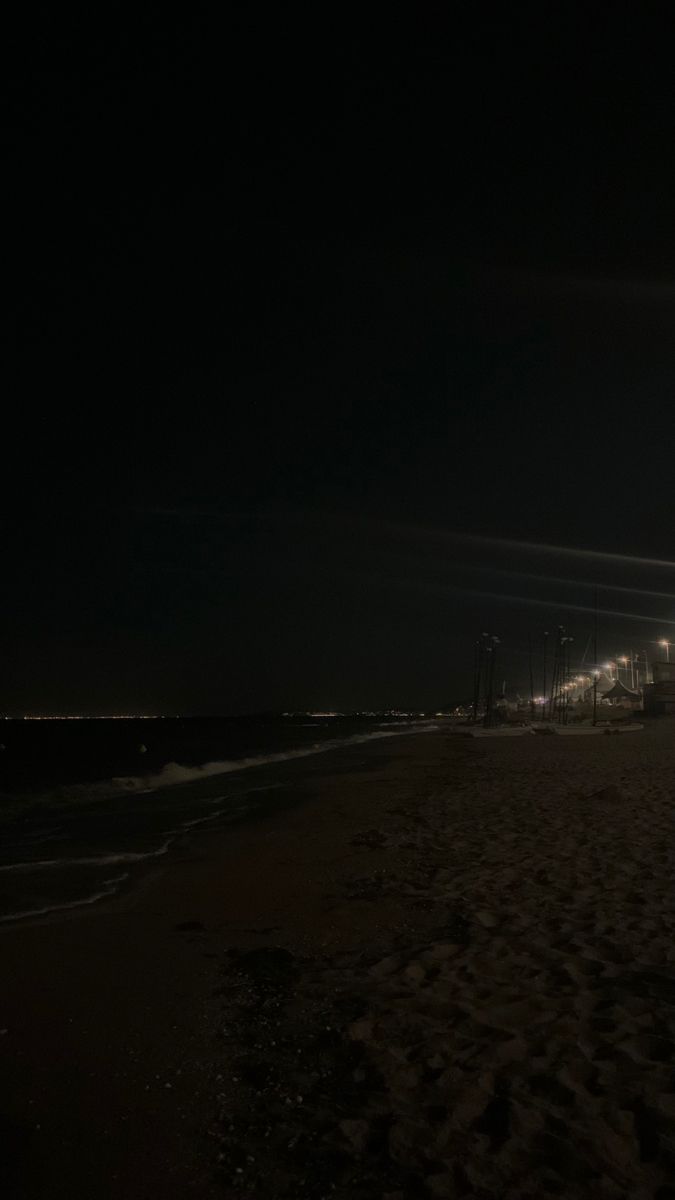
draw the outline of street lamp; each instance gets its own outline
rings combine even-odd
[[[626,673],[626,682],[628,679],[628,669],[630,665],[630,685],[633,689],[635,685],[634,665],[635,657],[633,651],[631,650],[628,655],[619,656],[617,661],[621,663]]]
[[[659,645],[665,648],[666,652],[666,662],[669,663],[670,661],[669,652],[670,642],[664,639],[659,641]]]

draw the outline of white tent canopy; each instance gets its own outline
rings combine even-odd
[[[609,692],[611,692],[616,682],[610,678],[606,673],[602,672],[598,675],[597,686],[597,694],[600,699],[605,698]],[[584,700],[592,700],[593,694],[593,685],[584,692]]]

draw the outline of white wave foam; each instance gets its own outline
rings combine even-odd
[[[102,899],[115,894],[119,886],[129,877],[127,872],[113,879],[104,881],[102,889],[84,898],[68,902],[52,905],[48,905],[38,909],[31,909],[9,913],[0,916],[0,924],[27,918],[34,918],[55,912],[73,909],[93,904]]]
[[[430,725],[429,721],[421,720],[399,720],[395,721],[383,721],[378,723],[378,728],[392,727],[401,728],[419,727],[422,732],[429,728],[438,729],[438,724]]]
[[[16,863],[0,865],[0,872],[26,872],[57,868],[68,868],[72,866],[92,866],[96,867],[124,863],[132,864],[165,855],[176,837],[199,825],[215,821],[225,815],[233,819],[246,810],[246,805],[239,805],[231,809],[221,808],[203,816],[184,821],[177,828],[164,831],[167,839],[156,850],[144,852],[117,852],[96,856],[43,860],[23,861]],[[273,790],[265,788],[250,790],[252,791]],[[225,800],[226,796],[221,796],[217,800]]]
[[[198,766],[185,766],[175,762],[169,762],[154,775],[138,777],[115,777],[112,782],[119,788],[135,792],[150,788],[154,790],[209,778],[214,776],[308,756],[370,741],[415,732],[429,732],[440,728],[436,723],[412,723],[403,727],[396,722],[397,728],[353,735],[343,739],[331,739],[293,750],[235,760],[214,761]]]
[[[439,728],[434,722],[422,725],[417,724],[414,730],[409,727],[355,735],[341,739],[334,739],[291,751],[239,760],[207,763],[200,767],[184,767],[176,763],[169,763],[155,776],[140,778],[133,777],[115,781],[130,791],[139,792],[151,790],[147,784],[153,780],[156,786],[169,786],[263,765],[312,755],[343,747],[412,732],[430,732]],[[17,872],[75,866],[100,866],[124,863],[131,864],[166,855],[174,839],[197,825],[216,820],[226,814],[236,816],[247,808],[240,805],[233,809],[219,809],[204,816],[186,821],[175,829],[165,831],[166,839],[156,850],[145,852],[118,852],[103,855],[31,861],[0,865],[0,872]],[[102,888],[82,899],[0,915],[0,923],[37,917],[93,904],[115,893],[122,882],[128,878],[129,871],[113,879],[104,881]],[[270,790],[281,785],[273,784],[249,789],[250,792]],[[213,798],[212,803],[217,803],[228,798],[224,795]]]
[[[146,852],[121,852],[102,855],[76,858],[64,858],[45,860],[37,860],[1,865],[0,872],[10,872],[40,870],[53,868],[79,866],[96,866],[115,865],[121,863],[133,863],[161,856],[167,853],[172,839],[168,839],[157,850]]]

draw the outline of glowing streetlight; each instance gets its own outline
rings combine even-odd
[[[617,663],[621,663],[626,672],[630,663],[631,679],[631,687],[635,687],[634,672],[634,656],[632,650],[629,656],[617,656]],[[617,675],[618,677],[618,670]]]
[[[670,642],[664,639],[659,641],[659,645],[665,648],[666,652],[666,662],[669,663],[670,661],[669,652]]]

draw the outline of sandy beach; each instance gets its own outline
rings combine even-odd
[[[4,1196],[101,1200],[194,1197],[434,1197],[515,1198],[545,1196],[665,1199],[675,1196],[675,915],[673,823],[675,725],[664,719],[631,736],[470,740],[440,731],[361,746],[270,768],[284,803],[227,832],[191,833],[129,893],[95,907],[0,929],[4,981],[0,1001],[0,1127]]]

